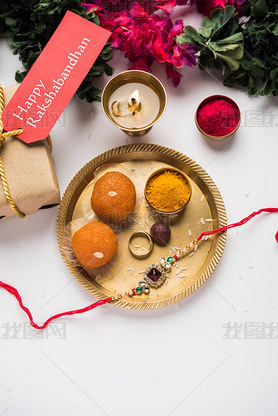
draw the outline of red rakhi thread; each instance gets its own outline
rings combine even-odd
[[[84,308],[79,309],[61,313],[54,315],[47,320],[44,324],[40,326],[34,322],[32,315],[30,311],[27,307],[23,305],[22,299],[16,288],[5,283],[0,281],[0,287],[1,287],[6,290],[11,294],[14,295],[18,302],[21,308],[27,315],[29,319],[31,326],[39,330],[45,329],[48,324],[52,321],[64,316],[79,314],[89,311],[97,307],[105,304],[111,301],[111,297],[101,300],[98,301]]]
[[[272,213],[274,212],[278,212],[278,208],[263,208],[258,211],[256,211],[251,214],[247,217],[236,223],[230,224],[218,229],[201,233],[199,237],[198,236],[197,241],[199,241],[205,236],[213,235],[219,233],[223,232],[229,229],[237,227],[243,225],[253,218],[254,217],[264,212]],[[277,243],[278,241],[278,230],[275,236]]]
[[[48,324],[52,321],[64,316],[79,314],[89,311],[97,307],[105,304],[111,301],[112,299],[111,297],[98,301],[84,308],[79,309],[61,313],[54,315],[47,320],[44,324],[40,326],[34,322],[32,315],[29,309],[23,305],[22,299],[16,288],[5,283],[0,281],[0,286],[14,296],[17,300],[21,308],[27,315],[29,319],[31,326],[39,330],[45,329]],[[278,208],[263,208],[258,211],[254,212],[247,217],[240,221],[236,223],[228,225],[216,230],[208,231],[201,233],[197,240],[200,241],[204,236],[208,236],[223,232],[229,229],[239,226],[243,225],[256,216],[264,212],[273,213],[278,212]],[[278,230],[275,237],[278,244]]]

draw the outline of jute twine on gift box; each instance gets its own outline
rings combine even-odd
[[[23,218],[25,217],[25,214],[20,211],[17,207],[11,195],[4,168],[3,163],[1,156],[1,147],[6,138],[12,136],[17,136],[23,132],[23,130],[19,129],[11,131],[3,132],[4,126],[3,128],[3,123],[1,115],[4,110],[5,106],[4,92],[2,87],[0,83],[0,175],[2,183],[5,196],[10,207],[18,217]],[[52,151],[52,142],[49,135],[46,139],[48,143],[51,153]]]

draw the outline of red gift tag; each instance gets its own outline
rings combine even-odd
[[[38,58],[6,107],[2,114],[3,125],[6,131],[22,128],[24,132],[17,137],[27,143],[45,139],[74,94],[101,51],[111,34],[110,32],[67,10],[63,19]]]

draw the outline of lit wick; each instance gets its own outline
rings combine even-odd
[[[137,88],[131,95],[128,101],[127,106],[127,107],[122,110],[121,107],[121,101],[117,100],[113,102],[111,106],[112,108],[113,115],[116,117],[124,117],[132,114],[133,115],[138,116],[138,114],[141,109],[141,102],[139,96],[139,92]]]
[[[131,95],[128,102],[128,107],[130,112],[134,113],[140,111],[141,107],[141,101],[140,103],[139,92],[137,88]]]

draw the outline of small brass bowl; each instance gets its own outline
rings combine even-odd
[[[239,107],[236,102],[229,97],[228,96],[220,95],[213,95],[206,98],[201,102],[197,108],[195,115],[195,122],[197,127],[202,134],[206,137],[213,140],[217,140],[219,141],[227,138],[231,136],[236,132],[240,125],[241,121],[241,116]],[[207,134],[204,130],[203,131],[199,125],[198,120],[198,113],[202,105],[213,98],[217,98],[225,100],[230,102],[231,103],[238,109],[239,113],[239,121],[237,125],[234,129],[234,130],[227,134],[228,135],[218,136],[214,136]]]
[[[153,75],[147,72],[139,70],[129,70],[120,73],[112,78],[106,85],[103,91],[101,98],[101,102],[102,108],[106,116],[115,126],[119,128],[127,134],[131,136],[140,136],[144,135],[149,132],[153,125],[159,120],[163,113],[165,109],[167,100],[166,92],[164,87],[160,81]],[[111,114],[111,110],[109,108],[109,100],[114,91],[124,84],[133,82],[137,83],[141,83],[146,85],[152,89],[159,97],[160,107],[158,114],[154,120],[147,125],[140,128],[129,128],[120,126],[113,118]]]
[[[145,198],[148,204],[156,211],[161,214],[168,215],[178,214],[179,213],[184,210],[190,199],[192,194],[192,188],[190,182],[188,178],[183,172],[178,169],[170,167],[166,167],[157,170],[150,175],[146,182],[144,192]],[[153,177],[158,176],[164,172],[166,171],[170,171],[175,172],[182,176],[189,188],[190,194],[188,200],[179,208],[175,210],[169,211],[162,210],[157,208],[152,204],[149,201],[146,192],[147,187],[149,182]]]

